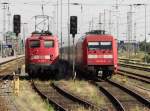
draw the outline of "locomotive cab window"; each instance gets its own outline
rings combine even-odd
[[[107,49],[111,50],[112,48],[112,42],[100,42],[100,49]]]
[[[45,40],[44,43],[44,47],[49,48],[54,47],[54,41],[52,40]]]
[[[40,47],[40,41],[38,40],[31,40],[30,43],[30,48],[36,48]]]
[[[107,41],[105,42],[88,42],[88,49],[91,50],[99,50],[106,49],[104,50],[108,49],[111,50],[112,48],[112,42]]]

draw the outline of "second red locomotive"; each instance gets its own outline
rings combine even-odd
[[[111,77],[113,73],[117,72],[117,67],[118,69],[117,62],[118,58],[117,53],[117,45],[116,40],[113,36],[105,34],[104,35],[104,31],[94,31],[87,33],[84,38],[79,39],[79,40],[76,45],[76,64],[77,70],[82,70],[92,73],[96,74],[97,76],[101,75],[104,78]]]
[[[80,38],[77,42],[75,48],[75,69],[77,73],[77,75],[81,74],[85,74],[89,77],[90,76],[95,77],[100,76],[105,79],[106,78],[110,78],[114,74],[117,72],[118,66],[117,64],[118,62],[117,46],[116,39],[111,35],[105,34],[105,31],[101,30],[93,30],[93,31],[86,33],[85,36]],[[68,48],[66,47],[64,48],[63,49],[63,57],[66,61],[67,60]],[[71,53],[70,58],[71,58],[70,63],[71,65],[73,62],[73,58],[72,54],[74,53]]]
[[[43,72],[47,70],[53,72],[54,72],[58,71],[58,67],[59,53],[58,40],[57,36],[53,36],[50,32],[39,33],[36,32],[32,33],[31,37],[27,38],[25,46],[25,62],[26,66],[25,70],[28,74],[32,76],[36,76],[38,73]]]

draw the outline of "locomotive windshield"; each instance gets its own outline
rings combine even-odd
[[[112,48],[112,42],[106,41],[102,42],[88,42],[88,49],[91,50],[99,50],[106,49],[104,50],[108,49],[111,50]]]
[[[40,47],[40,41],[38,40],[33,40],[31,41],[30,42],[30,48],[36,48]]]
[[[54,41],[52,40],[45,40],[44,42],[44,46],[47,48],[55,47],[54,46]]]

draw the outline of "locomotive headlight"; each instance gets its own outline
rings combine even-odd
[[[45,59],[50,59],[50,55],[45,55]]]
[[[31,56],[31,59],[39,59],[39,56],[38,55],[35,55]]]
[[[88,57],[89,59],[98,58],[98,55],[90,55],[89,53]]]
[[[104,58],[109,58],[110,59],[114,57],[111,55],[104,55]]]

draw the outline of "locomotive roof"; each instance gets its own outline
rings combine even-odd
[[[38,32],[40,31],[36,31],[32,32],[32,34],[28,39],[32,40],[37,39],[41,38],[40,37],[45,39],[54,38],[54,39],[58,37],[56,36],[54,36],[50,31],[46,31]]]
[[[31,33],[33,34],[31,35],[52,35],[52,32],[48,31],[44,31],[40,32],[39,31],[35,31]]]
[[[105,35],[106,33],[106,31],[104,30],[92,30],[90,31],[85,33],[86,35],[91,34],[101,35]]]
[[[107,35],[95,34],[90,34],[86,35],[84,39],[91,40],[104,40],[113,39],[114,37],[112,35],[108,35],[107,33]]]
[[[89,40],[87,41],[92,40],[111,40],[115,38],[111,35],[107,34],[104,35],[100,34],[88,34],[84,36],[83,36],[77,40],[79,41],[78,42],[84,41],[85,40]]]
[[[45,35],[36,34],[32,34],[31,36],[26,39],[30,40],[34,40],[41,39],[46,39],[44,40],[49,39],[53,39],[53,40],[57,39],[57,36],[53,35],[47,35],[43,34]]]
[[[108,33],[107,35],[105,30],[91,30],[90,32],[86,32],[85,34],[86,35],[81,38],[84,39],[88,37],[95,37],[93,38],[98,37],[104,37],[102,38],[107,37],[111,38],[109,37],[113,38],[113,36],[109,34]]]

